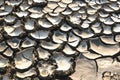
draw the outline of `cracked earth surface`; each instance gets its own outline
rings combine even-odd
[[[120,80],[120,0],[0,0],[0,80]]]

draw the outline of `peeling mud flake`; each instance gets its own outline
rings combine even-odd
[[[21,51],[17,53],[14,60],[15,60],[15,67],[18,69],[26,69],[30,67],[32,65],[35,58],[34,59],[34,54],[33,49],[35,48],[32,47],[30,48],[28,48]]]
[[[22,73],[20,72],[16,72],[16,76],[23,79],[30,76],[36,75],[36,72],[34,68],[31,69],[27,71]]]
[[[101,42],[99,38],[92,38],[94,39],[90,39],[90,43],[91,49],[99,54],[103,55],[104,56],[112,56],[118,53],[119,51],[119,44],[107,44],[107,45],[102,42]]]
[[[22,44],[21,47],[25,48],[28,47],[35,46],[36,44],[36,42],[28,38],[25,38],[25,39]]]
[[[9,61],[5,58],[2,56],[0,56],[0,68],[3,68],[9,66]]]
[[[49,58],[51,55],[48,51],[43,49],[40,47],[38,48],[37,49],[38,55],[40,59],[49,59]]]
[[[54,50],[60,47],[60,44],[58,44],[48,41],[50,42],[42,41],[41,44],[42,47],[49,50]]]

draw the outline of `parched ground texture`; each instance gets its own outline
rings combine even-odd
[[[120,80],[120,0],[0,0],[0,80]]]

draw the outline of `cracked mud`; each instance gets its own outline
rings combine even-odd
[[[0,0],[0,80],[120,80],[120,0]]]

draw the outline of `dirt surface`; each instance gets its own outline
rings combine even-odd
[[[0,80],[120,80],[120,23],[120,0],[0,0]]]

